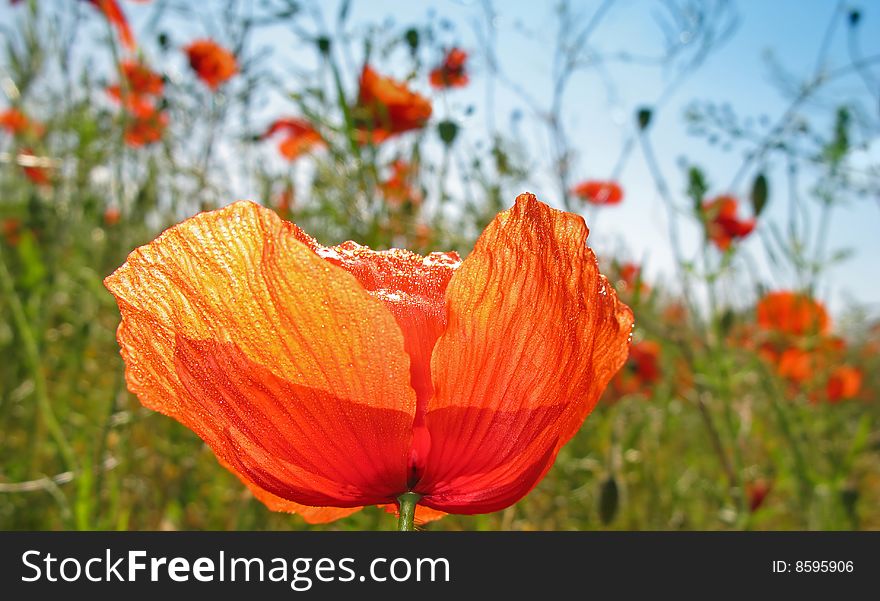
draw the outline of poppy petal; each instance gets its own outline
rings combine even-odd
[[[104,282],[118,300],[123,319],[118,332],[129,388],[149,407],[176,418],[196,432],[242,478],[277,497],[303,505],[349,507],[392,501],[405,487],[416,401],[409,383],[409,362],[400,328],[382,302],[368,294],[351,274],[322,260],[296,238],[295,227],[259,205],[242,202],[185,221],[130,255],[126,263]]]
[[[438,338],[446,328],[445,291],[451,277],[462,261],[456,252],[434,252],[425,257],[403,249],[376,251],[351,241],[332,247],[325,247],[297,227],[296,232],[298,239],[325,260],[344,269],[353,275],[365,290],[382,301],[394,316],[403,334],[405,349],[410,357],[411,386],[415,390],[417,401],[416,413],[413,425],[413,445],[410,463],[410,479],[415,479],[426,461],[428,440],[424,422],[428,402],[433,392],[430,367],[432,351]]]
[[[116,0],[90,0],[105,16],[110,23],[116,28],[121,42],[126,49],[131,50],[135,50],[135,41],[129,25],[124,13]]]
[[[316,507],[298,504],[274,495],[238,474],[233,467],[221,460],[220,463],[227,469],[237,475],[250,490],[252,494],[272,511],[295,514],[301,516],[308,524],[325,524],[346,517],[360,511],[362,507],[343,508],[333,507]]]
[[[586,244],[588,231],[582,218],[549,208],[530,194],[523,194],[512,209],[502,213],[486,228],[473,251],[453,276],[446,290],[448,326],[434,348],[431,367],[435,390],[425,417],[431,441],[426,470],[414,491],[424,493],[423,504],[436,509],[458,513],[485,513],[506,507],[525,495],[547,471],[559,449],[574,435],[611,378],[626,361],[633,316],[598,270],[595,257]]]
[[[441,332],[445,329],[444,294],[450,278],[462,262],[457,252],[434,252],[425,257],[403,249],[376,251],[351,241],[332,247],[324,247],[298,228],[297,237],[323,259],[351,273],[364,289],[383,302],[394,316],[404,336],[405,348],[410,357],[412,384],[420,401],[426,402],[431,393],[430,368],[431,352]]]
[[[218,455],[260,487],[278,496],[311,506],[326,505],[344,507],[377,503],[395,497],[404,486],[400,468],[393,460],[406,436],[383,437],[384,429],[408,432],[413,418],[405,412],[366,406],[341,399],[331,392],[297,385],[276,376],[265,368],[248,360],[235,345],[206,341],[190,341],[178,335],[175,353],[175,371],[189,399],[191,409],[197,411],[202,427],[213,428],[211,439],[206,439]]]
[[[368,65],[364,65],[361,76],[358,101],[352,112],[357,126],[356,137],[360,143],[378,143],[393,135],[424,127],[432,113],[431,103],[428,99],[409,89],[406,84],[381,75]]]

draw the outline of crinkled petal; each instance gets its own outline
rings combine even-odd
[[[425,257],[403,249],[377,251],[350,241],[333,247],[324,247],[301,230],[297,230],[297,237],[319,256],[354,275],[363,288],[383,302],[395,317],[404,337],[405,349],[410,357],[411,385],[416,392],[417,406],[413,427],[414,431],[413,447],[410,464],[410,480],[414,480],[424,466],[429,442],[424,424],[428,403],[433,391],[430,368],[431,356],[435,343],[446,327],[445,292],[452,275],[462,262],[456,252],[435,252]]]
[[[231,466],[220,459],[220,463],[227,469],[237,475],[244,484],[248,487],[252,494],[272,511],[295,514],[301,516],[308,524],[325,524],[346,517],[360,511],[362,507],[341,508],[337,507],[317,507],[299,504],[279,497],[263,489],[240,474]]]
[[[146,406],[178,419],[206,441],[222,461],[247,482],[282,499],[309,506],[351,507],[392,501],[405,489],[416,397],[409,383],[409,361],[399,326],[384,304],[365,291],[351,274],[322,260],[296,238],[295,227],[258,205],[243,202],[187,220],[131,254],[125,264],[104,282],[117,298],[123,318],[117,335],[126,364],[127,384]]]
[[[502,213],[487,227],[470,255],[452,277],[446,291],[448,326],[436,345],[431,359],[434,395],[429,404],[426,420],[431,442],[426,471],[414,490],[424,495],[421,503],[439,510],[458,513],[489,513],[515,503],[541,479],[552,463],[559,449],[573,436],[595,404],[610,379],[626,360],[633,317],[598,270],[595,257],[586,244],[588,230],[580,217],[552,209],[529,194],[523,194],[512,209]]]

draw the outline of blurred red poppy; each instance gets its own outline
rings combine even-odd
[[[27,148],[22,148],[19,153],[18,160],[26,177],[32,182],[37,185],[43,186],[50,184],[50,172],[49,168],[41,164],[41,159],[35,155],[31,149]]]
[[[657,342],[646,340],[631,344],[628,357],[624,366],[613,379],[610,389],[614,397],[620,397],[632,394],[638,394],[650,396],[652,388],[659,380],[661,376],[660,357],[661,347]]]
[[[746,484],[746,494],[750,512],[754,513],[762,506],[772,487],[770,483],[765,478],[759,478]]]
[[[167,113],[159,111],[152,106],[146,105],[144,111],[139,114],[132,115],[126,125],[124,135],[125,142],[130,146],[135,148],[145,146],[157,142],[161,140],[167,127],[169,122]]]
[[[737,215],[738,209],[738,202],[734,196],[725,195],[703,203],[702,208],[706,219],[707,237],[722,251],[727,250],[733,241],[745,238],[753,231],[756,225],[756,219],[739,219]]]
[[[766,294],[758,303],[756,307],[757,322],[760,327],[766,330],[797,336],[812,334],[826,334],[830,327],[830,321],[824,306],[819,302],[802,293],[787,291],[777,291]]]
[[[641,381],[647,384],[651,384],[657,381],[660,377],[659,359],[660,353],[660,348],[659,344],[653,341],[642,341],[632,345],[630,351],[629,358],[633,363],[636,372]]]
[[[147,95],[158,96],[162,95],[164,88],[164,80],[162,75],[154,71],[144,64],[140,62],[130,61],[123,61],[120,66],[124,78],[125,78],[129,88],[133,93]]]
[[[234,54],[210,39],[198,39],[185,47],[191,68],[195,71],[198,77],[213,91],[232,77],[238,72],[238,65]]]
[[[619,266],[619,273],[620,279],[618,282],[619,291],[634,294],[638,291],[639,294],[644,295],[650,293],[650,288],[641,278],[641,268],[638,264],[631,262],[625,262]]]
[[[466,52],[458,48],[452,48],[446,54],[442,63],[431,71],[429,77],[432,86],[439,89],[448,88],[463,87],[467,85],[469,81],[469,77],[466,71],[465,66],[468,55]]]
[[[292,182],[288,182],[276,197],[276,211],[283,217],[289,216],[295,205],[296,199],[295,189]]]
[[[580,183],[573,187],[571,193],[590,204],[602,206],[619,204],[623,198],[623,191],[621,187],[617,182],[611,181],[589,180]]]
[[[105,17],[116,30],[121,42],[123,46],[129,50],[135,50],[135,41],[126,17],[124,13],[116,0],[86,0],[103,13]]]
[[[225,467],[236,473],[270,509],[300,513],[309,522],[324,522],[348,515],[365,505],[393,505],[398,496],[409,491],[422,495],[418,509],[423,520],[450,512],[471,514],[497,511],[519,500],[546,474],[561,447],[576,433],[610,379],[626,359],[633,316],[598,270],[594,255],[586,245],[588,231],[582,218],[553,209],[525,193],[486,228],[466,261],[454,253],[433,253],[425,257],[404,250],[374,251],[352,242],[326,248],[272,211],[246,201],[194,217],[130,254],[126,263],[104,281],[123,313],[118,332],[129,387],[146,406],[176,418],[205,440]]]
[[[2,221],[2,227],[0,227],[0,231],[2,231],[3,237],[10,246],[16,246],[20,240],[20,235],[21,223],[19,219],[15,218],[7,218]]]
[[[141,63],[127,60],[120,63],[120,71],[125,81],[125,85],[115,84],[108,87],[107,92],[113,99],[124,104],[129,111],[137,115],[143,115],[150,112],[153,97],[162,95],[164,88],[164,81],[162,76]],[[123,95],[127,97],[123,103]]]
[[[0,126],[7,130],[10,134],[15,135],[22,133],[27,129],[29,121],[25,114],[17,109],[11,108],[0,112]]]
[[[353,116],[358,135],[358,141],[362,143],[372,142],[379,143],[394,135],[409,131],[423,128],[432,114],[432,108],[428,99],[412,91],[404,84],[380,75],[369,65],[365,65],[362,70],[358,100],[353,110]]]
[[[833,370],[830,375],[827,383],[826,390],[827,397],[830,402],[835,402],[856,397],[860,393],[862,382],[862,372],[857,368],[847,365],[840,365]]]
[[[260,139],[267,139],[282,131],[284,135],[278,147],[280,154],[291,161],[318,146],[323,144],[323,139],[319,132],[306,120],[298,118],[283,118],[273,122]]]
[[[121,212],[118,206],[112,205],[106,208],[103,215],[103,221],[106,226],[113,226],[117,224],[120,220],[121,216]]]
[[[419,204],[422,200],[421,191],[416,188],[413,184],[416,170],[413,165],[401,159],[397,159],[391,165],[392,172],[390,177],[379,184],[380,190],[385,200],[392,206],[400,206],[408,202],[414,204]]]
[[[775,360],[777,369],[779,375],[795,383],[804,383],[814,375],[816,366],[814,353],[795,347],[791,347],[784,350]]]
[[[25,113],[18,109],[14,108],[10,108],[0,112],[0,126],[13,136],[29,136],[40,137],[44,133],[44,129],[43,125],[29,118]]]

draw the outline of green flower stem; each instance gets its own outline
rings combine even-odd
[[[398,531],[414,531],[414,519],[416,506],[421,497],[418,493],[408,492],[398,496],[399,516]]]
[[[22,344],[22,353],[30,370],[34,385],[34,393],[36,398],[38,415],[48,430],[59,450],[65,469],[69,471],[75,471],[77,467],[76,457],[53,410],[52,404],[48,396],[47,387],[40,358],[40,354],[34,333],[28,321],[24,308],[16,291],[12,275],[7,267],[4,256],[0,253],[0,289],[10,309],[12,320],[19,332]]]

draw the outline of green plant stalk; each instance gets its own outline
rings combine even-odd
[[[216,146],[217,130],[226,122],[227,108],[228,104],[218,105],[216,94],[212,93],[210,97],[210,105],[207,122],[207,135],[200,163],[200,169],[196,176],[201,190],[210,189],[208,178],[208,174]]]
[[[743,463],[736,420],[732,405],[732,397],[729,384],[730,380],[730,374],[722,358],[718,363],[720,367],[721,394],[724,407],[724,421],[730,441],[732,459],[735,478],[733,499],[737,504],[740,510],[740,515],[748,517],[750,513],[747,509],[742,478],[743,470]]]
[[[407,492],[398,497],[399,514],[398,531],[411,531],[415,530],[414,526],[415,508],[422,495],[412,492]]]
[[[748,516],[741,476],[743,465],[739,444],[736,422],[732,407],[732,398],[730,386],[730,376],[723,356],[719,356],[725,335],[719,322],[718,318],[720,311],[716,286],[718,274],[710,262],[708,241],[704,238],[702,252],[704,273],[710,278],[707,285],[710,308],[710,325],[714,334],[711,339],[706,341],[713,356],[712,367],[718,375],[718,386],[712,386],[718,388],[723,406],[723,422],[726,428],[730,443],[730,451],[733,463],[731,467],[730,495],[739,509],[740,515]]]
[[[347,100],[340,72],[337,64],[328,53],[325,58],[333,76],[334,86],[337,97],[337,101],[342,112],[346,130],[346,136],[349,143],[349,147],[360,164],[361,157],[361,148],[357,141],[354,121]]]
[[[345,92],[339,67],[329,51],[324,57],[330,67],[333,78],[337,101],[343,115],[349,148],[355,158],[358,180],[367,203],[367,210],[371,209],[373,203],[368,201],[374,196],[371,192],[372,188],[369,184],[365,174],[362,149],[356,137],[357,133],[353,116]],[[372,161],[375,168],[375,154]]]
[[[654,182],[654,186],[664,204],[668,220],[667,228],[675,260],[675,264],[682,282],[682,292],[689,315],[698,316],[697,306],[692,296],[692,283],[691,276],[681,243],[677,218],[677,210],[669,186],[664,178],[649,135],[646,130],[640,130],[638,140],[647,166]]]
[[[766,389],[770,396],[772,409],[775,415],[782,433],[789,445],[794,463],[795,471],[798,477],[800,488],[798,499],[806,524],[813,491],[813,481],[803,455],[800,443],[793,430],[786,410],[780,400],[781,395],[777,387],[768,381],[768,377],[765,372],[765,379]]]
[[[90,457],[86,456],[83,468],[79,473],[79,477],[75,480],[76,487],[74,507],[74,522],[77,530],[83,531],[92,529],[91,520],[94,507],[94,500],[98,495],[98,491],[94,486],[94,465]]]
[[[66,471],[76,471],[77,463],[73,450],[62,429],[54,413],[48,396],[46,382],[42,369],[38,347],[20,299],[16,293],[13,278],[7,266],[5,256],[0,253],[0,287],[12,314],[12,318],[21,338],[22,344],[22,350],[34,381],[34,393],[36,398],[39,418],[44,423],[58,448]]]
[[[815,252],[812,265],[808,266],[808,288],[811,294],[815,294],[818,283],[819,273],[822,268],[830,225],[832,210],[832,202],[828,199],[823,199],[821,213],[818,221],[815,248]]]
[[[703,399],[700,391],[696,392],[696,404],[710,439],[713,448],[718,457],[722,468],[727,478],[729,489],[736,488],[737,476],[731,464],[718,429],[712,416],[711,412]]]
[[[712,414],[703,397],[703,386],[697,385],[695,392],[695,403],[699,412],[702,422],[706,429],[711,445],[719,460],[720,465],[727,479],[729,493],[737,488],[739,480],[737,472],[739,468],[734,469]],[[692,350],[684,343],[680,347],[686,360],[691,367],[695,366],[695,359]],[[710,341],[705,341],[714,354],[714,347]],[[707,394],[712,394],[712,390],[707,390]]]
[[[115,406],[116,397],[125,389],[125,385],[122,376],[121,378],[122,370],[118,369],[114,382],[112,393],[108,399],[106,407],[104,411],[104,417],[95,451],[93,455],[92,463],[97,467],[95,478],[94,490],[98,497],[94,509],[100,516],[102,507],[101,492],[104,486],[105,476],[105,470],[103,469],[104,455],[107,448],[108,437],[111,430],[111,424]]]

